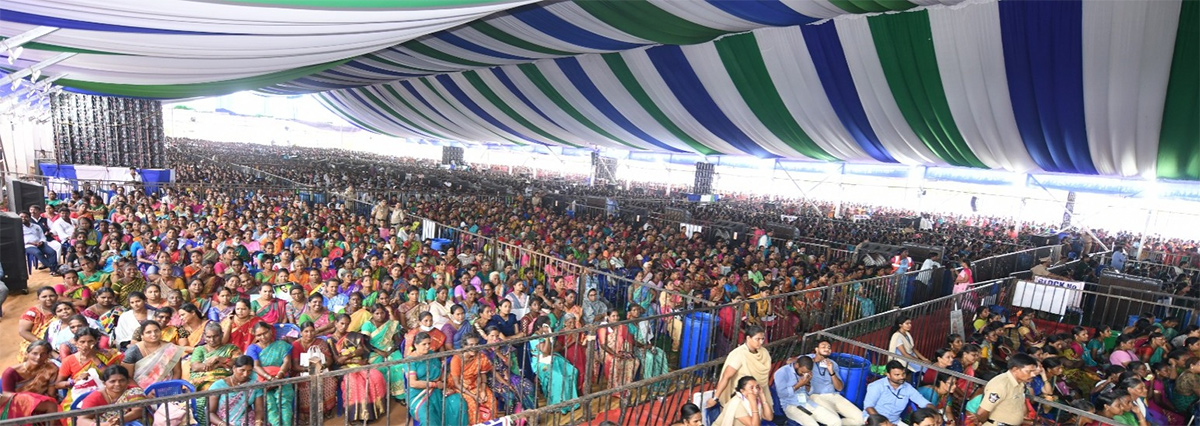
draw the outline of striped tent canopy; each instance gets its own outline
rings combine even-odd
[[[65,51],[78,54],[46,71],[70,74],[59,82],[75,90],[123,96],[186,98],[254,88],[277,94],[315,93],[334,112],[364,129],[394,136],[518,145],[596,146],[645,151],[997,169],[1001,170],[1200,180],[1200,0],[1112,1],[1048,0],[594,0],[541,2],[515,1],[328,0],[122,1],[123,8],[95,0],[9,0],[0,12],[0,35],[11,36],[40,25],[63,28],[31,43],[19,62],[27,65]]]

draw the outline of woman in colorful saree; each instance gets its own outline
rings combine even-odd
[[[244,352],[250,344],[254,342],[253,328],[262,320],[257,317],[252,315],[252,308],[250,302],[240,298],[235,304],[234,314],[225,320],[222,324],[223,332],[228,338],[228,342],[233,344]]]
[[[25,347],[23,354],[24,360],[14,366],[7,368],[0,377],[3,392],[23,392],[37,394],[56,399],[56,390],[67,388],[67,381],[57,381],[58,368],[51,360],[53,352],[49,343],[43,340],[38,340]]]
[[[144,391],[132,379],[128,369],[120,365],[113,365],[104,370],[100,377],[104,384],[102,388],[91,392],[81,402],[79,408],[88,409],[137,401],[145,399]],[[121,425],[142,419],[144,410],[141,406],[124,411],[111,411],[92,416],[84,416],[77,419],[77,426],[106,426]]]
[[[597,331],[597,337],[604,355],[603,366],[610,387],[615,388],[632,382],[639,368],[639,361],[633,354],[634,339],[626,325],[612,325],[619,321],[619,313],[615,310],[610,310],[605,317],[605,321]]]
[[[176,343],[184,348],[187,353],[193,353],[196,348],[202,346],[206,341],[205,330],[211,322],[206,317],[201,314],[201,310],[192,304],[189,303],[184,305],[179,309],[178,314],[181,324],[177,329],[178,338]]]
[[[255,360],[254,370],[261,380],[270,381],[289,377],[291,372],[291,359],[290,355],[292,346],[287,342],[276,340],[274,327],[266,322],[258,322],[253,330],[256,343],[247,347],[245,354]],[[283,385],[265,390],[264,394],[267,422],[273,425],[293,425],[295,392],[293,385]]]
[[[213,426],[244,426],[248,425],[261,426],[265,425],[266,404],[262,388],[237,392],[230,392],[208,397],[207,403],[208,411],[205,416]],[[243,355],[234,359],[231,370],[231,375],[212,384],[210,390],[232,388],[257,382],[254,372],[255,361],[251,357]]]
[[[280,299],[274,298],[274,287],[270,284],[262,284],[259,288],[259,294],[257,298],[251,302],[251,307],[254,315],[269,324],[276,324],[287,321],[287,313],[286,302]]]
[[[116,327],[118,318],[126,310],[117,304],[117,298],[115,293],[110,288],[104,287],[96,292],[95,297],[95,303],[82,311],[82,314],[87,318],[98,321],[101,327],[100,331],[107,335],[112,335]]]
[[[124,355],[115,350],[107,350],[99,348],[100,331],[89,328],[84,328],[76,335],[73,342],[76,348],[76,352],[63,358],[58,374],[58,382],[74,381],[72,385],[67,388],[67,393],[61,404],[64,410],[68,409],[78,396],[95,388],[99,383],[90,382],[92,371],[98,376],[110,366],[119,364]]]
[[[443,393],[444,384],[441,359],[434,358],[409,363],[407,375],[409,415],[422,425],[439,426],[461,425],[468,424],[466,405],[461,395],[454,391],[447,395]],[[412,339],[411,357],[420,357],[431,353],[430,345],[431,341],[429,334],[421,331]]]
[[[562,348],[565,358],[582,374],[578,374],[577,387],[582,388],[584,375],[586,371],[587,361],[587,345],[585,332],[573,332],[558,336],[558,343]],[[577,329],[579,327],[578,318],[573,313],[568,312],[563,315],[561,331],[568,331]]]
[[[9,420],[40,415],[54,413],[59,411],[55,399],[42,395],[22,392],[14,393],[5,392],[0,394],[0,420]]]
[[[302,364],[302,354],[307,354],[308,364],[316,366],[318,374],[326,372],[335,360],[328,344],[317,335],[315,326],[310,322],[300,323],[300,338],[293,342],[291,352],[293,372],[299,374],[311,371],[309,367]],[[333,377],[325,377],[322,384],[322,395],[326,418],[330,418],[336,411],[327,408],[336,406],[337,394],[337,379]],[[298,403],[298,424],[309,424],[310,399],[306,397],[300,397]],[[306,382],[297,384],[297,394],[302,395],[310,395],[310,384]]]
[[[548,404],[552,405],[567,401],[578,397],[577,385],[579,375],[577,369],[573,366],[561,355],[554,352],[554,340],[550,338],[540,338],[529,342],[532,358],[532,364]],[[542,317],[534,325],[537,334],[544,335],[553,333],[548,317]],[[567,413],[578,408],[578,404],[563,408],[560,412]]]
[[[378,369],[367,369],[344,375],[341,394],[345,402],[347,419],[352,422],[370,422],[385,416],[389,392],[387,381]],[[343,368],[357,368],[368,364],[368,360],[375,350],[364,334],[346,331],[351,320],[348,316],[343,314],[338,316],[336,324],[338,335],[335,345],[337,364]]]
[[[194,349],[190,358],[190,367],[189,380],[198,392],[206,390],[216,382],[230,376],[234,359],[241,355],[242,351],[233,344],[223,343],[223,333],[219,325],[215,323],[208,323],[203,329],[205,344]],[[207,399],[197,400],[197,419],[200,425],[204,426],[208,424],[207,418],[208,411],[205,406]]]
[[[232,316],[235,306],[233,302],[234,292],[226,287],[221,287],[216,292],[206,316],[211,320],[219,323],[223,322],[228,318]]]
[[[54,286],[56,292],[63,298],[69,301],[79,309],[86,308],[90,303],[92,291],[80,284],[78,275],[74,273],[68,273],[64,275],[64,284],[59,284]]]
[[[493,372],[492,389],[502,406],[500,410],[510,412],[518,412],[525,408],[536,408],[536,389],[534,383],[520,374],[519,368],[514,369],[513,349],[509,344],[488,350],[484,352],[493,365]],[[505,340],[502,332],[496,326],[488,326],[486,330],[487,344],[501,343]]]
[[[326,335],[334,330],[334,322],[335,314],[327,309],[324,304],[325,300],[324,296],[318,293],[313,295],[308,298],[307,310],[299,318],[300,323],[309,322],[313,323],[316,329],[317,335]]]
[[[18,354],[18,362],[24,361],[27,350],[31,343],[41,341],[46,338],[46,333],[50,325],[56,317],[53,308],[59,297],[52,287],[41,287],[37,292],[37,303],[25,312],[18,321],[18,333],[23,340],[20,344]]]
[[[127,371],[132,371],[132,378],[139,387],[146,388],[155,383],[166,380],[181,379],[181,361],[184,354],[183,347],[161,340],[162,326],[156,321],[149,320],[143,322],[141,327],[134,340],[126,349],[122,363]]]
[[[446,385],[461,394],[466,405],[470,424],[478,424],[486,422],[498,417],[497,399],[488,384],[487,375],[493,371],[492,363],[481,352],[471,351],[453,357],[450,362],[448,377],[452,378]],[[463,349],[468,349],[478,345],[481,340],[477,334],[470,332],[463,337],[462,342]]]
[[[634,341],[634,354],[640,362],[642,369],[642,381],[668,373],[667,354],[660,348],[653,345],[655,336],[652,321],[644,320],[635,323],[627,324]],[[632,319],[640,318],[646,312],[639,306],[635,305],[630,308],[627,318]],[[660,382],[662,386],[655,386],[655,390],[665,390],[666,382]]]

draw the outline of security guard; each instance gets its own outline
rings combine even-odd
[[[1014,354],[1007,359],[1009,371],[995,377],[986,384],[980,406],[975,415],[976,424],[995,426],[1014,426],[1022,424],[1027,413],[1027,408],[1025,398],[1025,385],[1030,382],[1038,370],[1039,364],[1035,359],[1026,354]]]

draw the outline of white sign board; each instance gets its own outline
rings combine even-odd
[[[1035,277],[1033,282],[1019,280],[1016,285],[1013,301],[1014,306],[1029,308],[1060,315],[1064,315],[1068,307],[1080,307],[1084,282],[1056,280],[1044,277]]]

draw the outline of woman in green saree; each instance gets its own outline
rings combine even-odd
[[[247,347],[246,354],[255,360],[254,369],[260,379],[266,381],[282,379],[288,377],[292,369],[290,353],[293,346],[286,342],[276,340],[274,327],[266,322],[260,322],[255,325],[254,332],[256,343]],[[284,385],[278,387],[266,389],[265,395],[268,424],[279,425],[293,425],[295,394],[293,385]]]
[[[394,339],[399,333],[399,322],[389,319],[390,315],[387,308],[378,304],[371,312],[371,318],[363,324],[360,332],[368,337],[371,345],[374,349],[370,354],[369,363],[376,364],[403,358],[400,350],[394,350]],[[403,389],[403,380],[405,376],[405,370],[399,365],[391,367],[384,367],[379,369],[380,373],[389,381],[389,387],[393,396]]]
[[[223,333],[219,324],[211,322],[205,326],[203,331],[206,344],[195,348],[190,359],[190,367],[189,380],[198,392],[206,390],[216,382],[230,376],[234,359],[242,355],[236,345],[223,343]],[[208,398],[196,400],[197,408],[196,415],[199,425],[206,426],[210,423],[207,417],[208,411],[206,405]]]
[[[262,389],[226,393],[208,397],[205,405],[210,408],[205,416],[215,426],[242,426],[252,424],[258,426],[264,425],[265,417],[263,408],[266,404]],[[231,375],[216,381],[209,388],[213,390],[236,387],[257,382],[254,372],[256,362],[251,357],[243,355],[236,358],[232,364]]]
[[[424,426],[447,426],[468,424],[465,402],[460,394],[454,391],[449,395],[443,394],[444,384],[442,366],[444,361],[439,358],[409,363],[407,378],[408,389],[407,393],[409,413],[412,418]],[[412,339],[411,358],[421,357],[431,353],[430,347],[431,339],[428,333],[420,332]]]
[[[577,398],[578,370],[561,355],[554,352],[554,338],[541,338],[529,342],[532,357],[531,364],[536,373],[537,378],[549,405],[555,404]],[[533,326],[535,333],[544,335],[553,333],[548,316],[537,319]],[[578,408],[578,403],[572,406],[563,408],[561,412],[568,413]]]
[[[633,337],[634,342],[634,355],[639,358],[642,369],[642,381],[668,373],[667,355],[662,348],[654,346],[654,331],[650,321],[639,321],[635,323],[627,324]],[[641,306],[635,305],[630,307],[627,319],[639,318],[646,312]],[[665,391],[668,383],[660,382],[652,387],[657,391]]]

